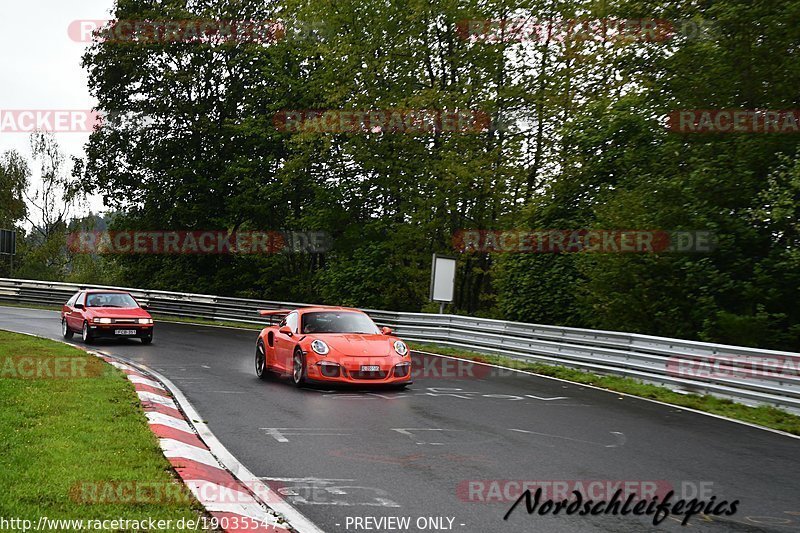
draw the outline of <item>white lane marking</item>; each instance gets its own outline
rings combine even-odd
[[[131,367],[125,364],[120,363],[115,361],[111,361],[109,364],[121,370],[130,370],[132,371],[135,370]]]
[[[259,428],[274,438],[278,442],[285,443],[289,442],[288,436],[346,436],[351,434],[338,432],[334,429],[322,428]]]
[[[305,477],[262,477],[258,479],[269,481],[294,482],[313,482],[324,483],[328,482],[349,481],[355,481],[355,479],[345,478],[327,478]]]
[[[611,444],[606,444],[563,436],[537,432],[526,430],[510,428],[510,431],[535,435],[565,440],[582,443],[601,445],[608,448],[619,447],[625,444],[626,438],[622,432],[608,432],[615,436],[615,443]]]
[[[190,434],[194,434],[194,432],[187,422],[182,419],[180,419],[164,414],[157,412],[146,412],[145,414],[150,424],[157,424],[167,426]]]
[[[396,508],[402,506],[389,498],[389,493],[385,490],[373,487],[354,485],[343,485],[335,484],[337,480],[313,480],[307,481],[287,482],[286,486],[276,488],[277,492],[286,497],[294,504],[311,505],[346,506],[391,507]]]
[[[216,468],[222,469],[222,467],[213,455],[209,451],[198,448],[173,439],[160,439],[160,444],[165,456],[169,458],[188,459]]]
[[[136,391],[138,396],[139,396],[140,400],[149,402],[156,403],[176,409],[177,409],[176,403],[170,398],[157,394],[146,391]]]
[[[578,386],[616,395],[653,403],[674,409],[678,408],[683,411],[710,417],[761,430],[800,440],[800,435],[796,435],[783,431],[732,418],[691,408],[679,406],[661,401],[632,394],[624,393],[613,391],[592,385],[581,384],[571,381],[565,379],[548,376],[529,371],[502,366],[484,362],[472,361],[475,364],[506,370],[528,375],[539,378],[556,381],[572,386]],[[412,350],[412,352],[448,359],[463,360],[465,359],[418,350]]]
[[[530,394],[526,394],[525,396],[529,398],[531,398],[543,401],[550,401],[564,399],[568,399],[568,397],[541,397]]]
[[[617,432],[615,431],[610,433],[613,435],[617,438],[617,443],[615,444],[606,445],[606,447],[618,447],[623,446],[626,442],[627,440],[625,436],[622,432]]]
[[[496,393],[491,393],[485,394],[478,391],[465,391],[461,388],[445,387],[428,387],[426,393],[416,394],[414,395],[425,395],[434,397],[445,396],[449,396],[458,398],[471,400],[479,397],[495,399],[501,399],[513,401],[525,400],[527,398],[543,401],[562,400],[570,398],[568,397],[542,397],[530,394],[519,395]]]
[[[129,375],[128,378],[132,383],[136,383],[149,386],[166,391],[162,385],[153,380],[134,375]]]
[[[407,436],[411,438],[416,438],[412,432],[420,431],[458,432],[463,430],[455,430],[439,428],[389,428],[392,430]],[[421,445],[425,444],[436,445],[443,445],[443,443],[437,442],[416,442],[416,444]]]

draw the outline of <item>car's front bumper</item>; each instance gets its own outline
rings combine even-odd
[[[412,383],[412,368],[410,359],[398,357],[365,358],[361,357],[342,357],[334,359],[321,357],[315,357],[308,361],[306,374],[307,380],[317,382],[357,384],[358,385],[399,385]],[[379,370],[366,371],[362,370],[363,365],[377,366]]]
[[[152,338],[154,327],[153,325],[125,324],[114,324],[108,325],[102,324],[90,324],[89,329],[93,338],[98,339],[139,338]],[[121,331],[131,331],[135,333],[131,333],[120,334]]]

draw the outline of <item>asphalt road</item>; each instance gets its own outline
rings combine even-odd
[[[521,504],[505,522],[503,517],[518,493],[509,481],[560,482],[549,486],[587,489],[592,481],[616,482],[627,481],[634,487],[674,488],[678,497],[741,501],[734,516],[692,517],[686,531],[800,531],[800,440],[696,413],[550,379],[481,367],[444,367],[446,359],[417,356],[416,382],[404,392],[298,389],[285,380],[258,381],[253,370],[255,331],[160,323],[152,346],[142,346],[138,341],[100,342],[94,348],[153,367],[179,386],[222,443],[251,471],[266,480],[324,531],[398,531],[372,521],[381,517],[410,518],[406,531],[506,532],[527,531],[675,531],[684,529],[673,517],[653,527],[652,517],[528,515]],[[60,339],[57,312],[0,307],[0,328]]]

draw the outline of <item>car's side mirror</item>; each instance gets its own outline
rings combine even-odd
[[[387,335],[391,335],[393,331],[392,330],[391,328],[387,327],[383,327],[381,330],[382,334]]]
[[[74,306],[75,309],[85,309],[85,308],[84,304],[78,303],[77,302]]]
[[[292,335],[292,331],[290,327],[285,325],[279,328],[279,332],[286,335],[291,337]]]
[[[140,304],[140,308],[145,310],[150,308],[149,307],[149,306],[150,305],[142,303],[144,304]]]

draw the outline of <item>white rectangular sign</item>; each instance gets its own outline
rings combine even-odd
[[[434,253],[433,258],[431,283],[430,300],[438,302],[452,302],[454,299],[454,290],[456,266],[456,258],[438,256]]]

